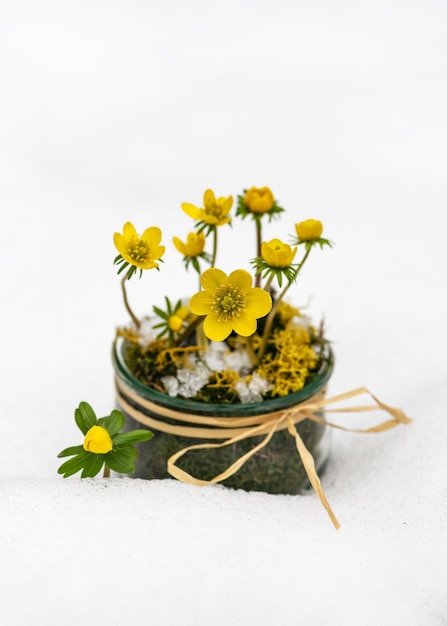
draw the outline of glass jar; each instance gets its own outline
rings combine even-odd
[[[291,395],[266,400],[260,403],[219,405],[205,403],[167,395],[146,386],[131,373],[124,359],[125,340],[119,339],[114,344],[112,358],[117,381],[117,407],[126,417],[125,429],[145,428],[137,416],[152,418],[169,426],[185,426],[185,423],[172,419],[172,411],[216,418],[231,418],[255,416],[284,411],[313,397],[325,389],[333,370],[334,361],[333,354],[329,346],[320,370],[308,385]],[[220,483],[228,487],[250,491],[260,491],[276,494],[296,494],[309,487],[309,481],[297,450],[295,441],[286,428],[274,433],[268,444],[247,460],[237,472]],[[139,455],[133,477],[147,479],[162,479],[171,477],[167,470],[167,460],[177,452],[193,445],[207,443],[205,439],[162,432],[151,426],[155,436],[149,443],[137,444]],[[177,461],[177,466],[200,480],[210,480],[224,471],[238,459],[262,441],[265,435],[248,438],[223,447],[189,451]],[[327,462],[329,450],[329,429],[323,424],[307,419],[295,425],[307,449],[314,458],[316,470],[321,474]],[[318,415],[324,417],[322,410]],[[215,439],[207,442],[216,443]]]

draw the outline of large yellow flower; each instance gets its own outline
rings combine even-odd
[[[212,225],[220,226],[230,222],[232,217],[227,216],[233,204],[233,196],[216,198],[214,193],[210,188],[204,192],[204,208],[199,208],[194,205],[187,203],[182,203],[182,208],[186,214],[196,220]]]
[[[323,226],[320,220],[309,219],[302,222],[295,224],[295,228],[298,238],[302,241],[308,241],[314,239],[319,239],[323,231]]]
[[[269,266],[279,268],[284,268],[291,265],[297,252],[297,247],[292,249],[291,246],[276,238],[268,242],[262,243],[261,250],[261,254],[263,259]]]
[[[233,330],[240,335],[246,337],[250,336],[256,331],[257,325],[256,320],[268,314],[272,306],[271,296],[264,290],[260,288],[252,288],[252,276],[246,270],[235,270],[228,276],[221,270],[214,268],[210,268],[203,273],[201,280],[203,291],[199,292],[192,296],[189,305],[192,312],[197,315],[206,315],[202,328],[206,336],[213,341],[224,341]]]
[[[165,247],[159,245],[161,240],[162,235],[161,230],[157,227],[151,227],[146,229],[141,236],[137,233],[135,228],[132,223],[128,222],[123,226],[123,234],[114,232],[114,243],[118,251],[125,261],[131,265],[140,269],[150,269],[159,267],[157,261],[162,257],[165,251]]]
[[[187,235],[187,239],[186,243],[182,242],[178,237],[174,237],[173,241],[176,248],[183,256],[188,257],[196,257],[200,255],[203,251],[205,246],[205,236],[203,232],[199,233],[192,232]]]
[[[260,188],[252,187],[246,192],[244,201],[249,210],[254,213],[262,214],[271,210],[274,204],[274,196],[270,188],[266,187]]]

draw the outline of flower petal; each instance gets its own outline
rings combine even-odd
[[[184,243],[177,237],[173,237],[173,242],[177,250],[184,256],[186,255],[186,247]]]
[[[183,203],[182,202],[181,207],[186,214],[190,217],[194,219],[201,219],[202,213],[203,211],[194,205],[187,203]]]
[[[244,337],[248,337],[255,333],[257,326],[256,318],[248,312],[245,312],[233,320],[233,325],[235,332]]]
[[[250,273],[245,270],[239,269],[233,271],[228,277],[228,283],[231,283],[232,286],[238,288],[244,292],[246,292],[251,288],[252,284],[252,277]]]
[[[217,316],[213,314],[209,314],[205,319],[203,325],[203,329],[206,336],[213,341],[219,342],[225,340],[231,333],[233,329],[233,323],[231,320],[223,321],[218,321]]]
[[[203,199],[205,208],[211,208],[215,205],[216,201],[214,192],[210,189],[207,189],[204,193],[204,197]]]
[[[230,196],[225,199],[225,200],[222,206],[222,217],[226,216],[228,214],[232,207],[233,203],[233,198],[234,197]],[[230,222],[230,220],[232,218],[228,218]]]
[[[159,227],[153,226],[155,227],[150,227],[146,229],[141,236],[140,239],[149,244],[155,246],[159,244],[161,240],[162,236],[162,232]]]
[[[203,273],[201,278],[201,282],[203,289],[213,291],[219,287],[228,283],[228,278],[226,274],[222,270],[215,268],[209,268]]]
[[[246,305],[249,312],[257,318],[263,317],[269,313],[272,307],[272,300],[270,295],[263,289],[255,287],[249,290],[246,296]]]
[[[210,291],[202,291],[197,293],[192,296],[189,302],[189,307],[192,312],[196,315],[208,315],[212,311],[211,306],[213,298],[213,293]]]
[[[131,238],[138,238],[138,235],[136,230],[134,226],[131,222],[126,222],[124,225],[123,230],[123,234],[125,239],[127,240]]]

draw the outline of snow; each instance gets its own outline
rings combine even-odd
[[[227,2],[65,2],[20,0],[0,5],[0,185],[2,274],[1,320],[3,331],[0,462],[1,564],[0,623],[10,626],[34,626],[150,623],[159,626],[332,624],[346,626],[447,625],[447,510],[445,318],[446,253],[444,248],[446,188],[446,6],[440,2],[265,1]],[[197,289],[197,276],[186,274],[171,240],[174,235],[184,239],[192,221],[180,211],[180,202],[198,204],[207,186],[224,196],[252,185],[269,185],[288,211],[284,220],[267,225],[265,239],[292,234],[294,222],[313,217],[322,220],[335,248],[312,254],[292,299],[317,321],[323,315],[337,358],[329,396],[365,385],[385,403],[402,408],[413,420],[410,425],[370,436],[332,430],[332,454],[322,485],[342,527],[336,532],[314,493],[294,497],[232,491],[219,486],[200,488],[170,480],[147,482],[126,477],[85,480],[57,476],[59,450],[81,442],[72,413],[82,399],[102,415],[114,408],[111,344],[115,327],[126,323],[111,235],[130,219],[138,229],[159,225],[168,249],[161,272],[149,272],[130,286],[129,297],[141,317],[166,294],[174,300]],[[249,267],[254,236],[247,220],[222,233],[218,261],[223,271]],[[372,422],[369,415],[336,416],[341,424],[357,428]]]

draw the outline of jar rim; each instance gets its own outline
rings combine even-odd
[[[329,343],[325,343],[325,352],[322,364],[316,376],[306,385],[298,391],[288,395],[267,399],[257,403],[212,404],[165,394],[147,386],[134,376],[125,361],[123,352],[127,341],[119,336],[113,343],[112,352],[112,362],[116,375],[120,381],[130,388],[140,396],[161,406],[173,408],[194,414],[211,414],[224,417],[230,417],[241,413],[246,416],[279,411],[303,402],[314,396],[325,387],[332,374],[334,366],[334,353]]]

